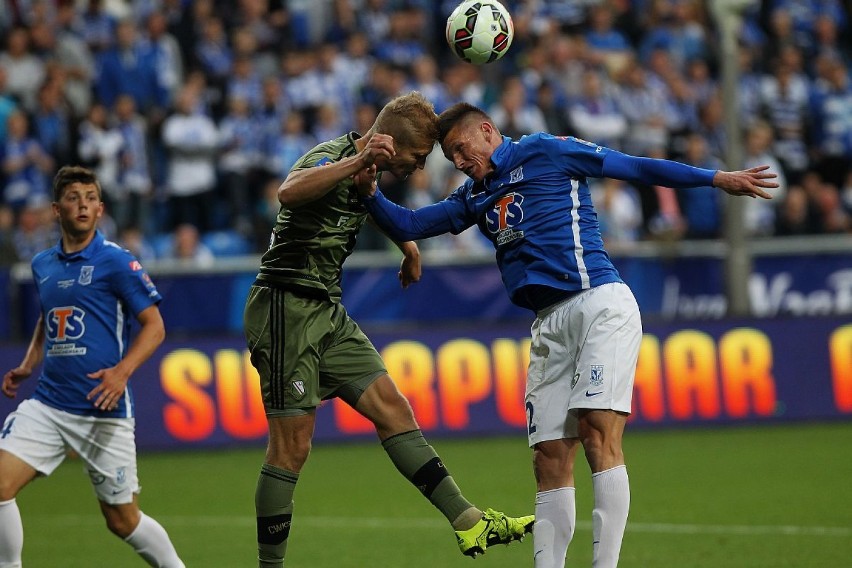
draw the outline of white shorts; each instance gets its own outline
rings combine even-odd
[[[531,329],[532,338],[525,399],[528,422],[528,436],[530,448],[541,441],[578,437],[578,411],[584,409],[609,409],[625,413],[630,413],[635,371],[642,334],[641,321],[638,306],[628,286],[621,283],[609,283],[587,290],[540,312]]]
[[[0,434],[0,449],[13,454],[43,475],[49,475],[61,464],[70,449],[76,452],[82,460],[98,499],[109,504],[124,504],[132,502],[134,494],[140,491],[137,474],[135,435],[135,418],[99,418],[72,414],[51,407],[33,399],[24,400],[6,419]]]

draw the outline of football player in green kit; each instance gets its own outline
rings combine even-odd
[[[317,407],[323,399],[338,397],[371,421],[394,466],[444,514],[454,529],[461,552],[472,557],[485,552],[487,546],[519,540],[533,528],[534,516],[514,518],[490,509],[482,511],[466,500],[434,449],[423,438],[409,404],[389,376],[379,353],[340,303],[342,264],[353,250],[358,232],[368,216],[353,185],[353,175],[373,166],[403,179],[423,166],[437,139],[437,118],[432,105],[420,93],[414,92],[393,99],[381,110],[369,131],[363,136],[353,132],[317,145],[298,161],[278,190],[280,208],[267,252],[262,257],[259,274],[249,293],[244,314],[245,332],[252,362],[260,374],[263,400],[269,426],[268,448],[255,493],[260,568],[283,567],[293,511],[293,496],[299,474],[309,455]],[[399,275],[403,288],[420,279],[420,256],[415,242],[397,243],[404,255]]]

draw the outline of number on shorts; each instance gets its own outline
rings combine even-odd
[[[531,435],[536,432],[536,427],[533,423],[533,419],[534,409],[532,402],[526,402],[526,408],[528,415],[528,435]]]
[[[11,417],[7,422],[4,427],[4,428],[0,433],[0,438],[6,438],[11,432],[12,426],[15,420],[15,417]]]

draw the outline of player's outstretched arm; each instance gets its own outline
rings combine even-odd
[[[87,395],[87,400],[94,400],[94,406],[102,410],[110,410],[114,408],[124,391],[132,373],[145,361],[150,357],[165,338],[165,330],[162,318],[157,305],[152,305],[138,313],[137,318],[141,326],[139,333],[131,344],[124,357],[114,367],[98,370],[87,375],[91,379],[100,380],[99,384]]]
[[[368,137],[365,147],[356,155],[319,167],[314,167],[292,171],[278,188],[278,199],[281,204],[288,207],[296,207],[316,200],[324,196],[342,181],[353,176],[364,169],[372,167],[376,164],[377,159],[390,159],[395,153],[392,137],[384,134],[373,134]]]
[[[21,363],[16,368],[9,370],[4,376],[1,388],[4,395],[10,398],[14,398],[21,383],[26,379],[31,376],[33,369],[40,364],[43,358],[44,341],[45,337],[44,332],[44,324],[43,315],[40,315],[35,327],[31,340],[25,355]]]
[[[777,177],[776,174],[768,171],[769,165],[763,165],[746,170],[730,172],[720,170],[715,173],[713,180],[713,185],[732,195],[739,196],[749,196],[753,198],[760,197],[766,199],[772,199],[772,197],[765,189],[779,188],[779,184],[773,180]]]

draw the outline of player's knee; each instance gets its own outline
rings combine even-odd
[[[8,501],[15,498],[21,487],[21,484],[11,476],[7,475],[0,475],[0,502]]]
[[[310,437],[304,438],[291,438],[284,442],[273,444],[271,442],[267,452],[267,463],[289,471],[299,472],[306,462],[310,453],[312,446]]]
[[[573,460],[570,452],[562,450],[555,452],[539,444],[533,449],[533,468],[535,477],[540,490],[573,485]]]
[[[121,513],[117,511],[113,511],[109,513],[105,513],[105,517],[106,525],[109,531],[121,539],[125,539],[133,533],[139,522],[139,514]]]
[[[0,502],[9,501],[15,498],[17,494],[17,488],[12,486],[0,477]]]
[[[408,430],[416,429],[417,425],[414,416],[413,411],[407,399],[401,393],[397,392],[383,398],[382,405],[380,411],[373,417],[373,421],[378,431],[395,433]]]
[[[608,467],[614,463],[623,463],[623,455],[619,437],[609,435],[600,430],[590,428],[584,430],[581,435],[582,444],[586,458],[593,471],[600,471]]]

